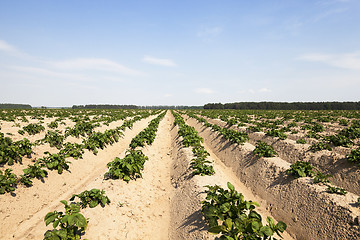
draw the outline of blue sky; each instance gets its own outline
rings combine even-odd
[[[234,0],[152,0],[112,1],[74,0],[70,1],[40,0],[0,0],[0,103],[26,103],[36,106],[70,106],[77,104],[193,105],[201,105],[211,102],[268,101],[360,101],[360,0],[268,0],[256,1]]]

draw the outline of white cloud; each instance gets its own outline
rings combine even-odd
[[[5,52],[6,54],[21,58],[26,59],[30,59],[33,57],[31,57],[25,53],[22,52],[15,47],[10,44],[7,43],[7,42],[0,39],[0,52]],[[34,57],[33,59],[35,59]]]
[[[101,58],[79,58],[77,59],[73,59],[69,60],[61,61],[48,62],[51,66],[62,69],[73,70],[98,70],[116,72],[128,75],[142,75],[144,74],[136,70],[131,69],[113,61],[107,59]]]
[[[167,98],[174,96],[171,94],[167,93],[163,95],[166,99]]]
[[[355,53],[339,54],[316,54],[318,53],[311,54],[307,54],[301,55],[298,59],[306,61],[315,62],[319,62],[324,63],[328,65],[340,68],[356,70],[360,70],[360,52],[353,52]]]
[[[171,67],[173,66],[177,66],[177,65],[173,60],[169,59],[165,59],[157,58],[151,56],[147,56],[147,55],[143,57],[142,61],[148,63],[156,65],[167,66]]]
[[[201,94],[211,94],[215,93],[215,91],[209,88],[199,88],[195,89],[195,92]]]
[[[58,72],[47,69],[35,67],[29,67],[15,66],[11,66],[10,69],[13,69],[17,71],[18,72],[23,72],[31,75],[35,75],[56,78],[63,78],[75,80],[86,80],[86,78],[80,75],[76,74],[66,73]]]
[[[0,49],[1,51],[10,52],[15,52],[19,51],[17,49],[6,42],[2,40],[0,40]]]

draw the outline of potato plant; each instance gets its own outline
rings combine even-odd
[[[4,172],[0,170],[0,194],[4,194],[6,192],[13,192],[15,189],[17,185],[17,178],[15,174],[13,172],[12,174],[12,169],[5,169],[5,171]]]
[[[274,157],[278,155],[272,146],[264,142],[259,140],[257,143],[255,148],[253,152],[258,156],[261,157]]]
[[[175,115],[175,120],[174,124],[179,126],[178,134],[183,137],[183,143],[185,147],[193,147],[192,151],[195,157],[191,160],[190,165],[193,170],[193,174],[202,176],[207,175],[211,175],[215,174],[214,168],[210,164],[211,162],[205,158],[210,155],[201,144],[204,139],[199,136],[197,131],[192,127],[187,125],[183,119],[179,114],[173,112],[174,117]]]
[[[332,151],[332,149],[329,145],[328,143],[324,142],[320,142],[312,144],[309,148],[312,152],[317,152],[323,150],[327,150]]]
[[[44,157],[39,159],[39,163],[43,164],[44,165],[50,170],[57,170],[58,172],[58,174],[62,174],[63,170],[67,170],[69,169],[69,165],[68,165],[70,162],[66,160],[65,155],[61,154],[51,154],[48,152],[46,152],[44,153],[48,155]]]
[[[339,187],[336,187],[328,185],[327,191],[330,193],[335,194],[342,195],[346,195],[347,193],[348,192],[344,189]]]
[[[201,202],[202,204],[201,210],[209,227],[208,232],[215,234],[221,234],[220,239],[234,240],[243,239],[271,239],[275,232],[279,237],[286,229],[287,225],[283,222],[279,221],[276,225],[272,217],[267,217],[267,225],[263,225],[261,215],[255,211],[256,206],[260,206],[258,203],[244,200],[244,196],[240,193],[237,192],[232,184],[228,182],[227,185],[230,190],[226,190],[217,185],[213,186],[204,186],[208,188],[205,192],[207,195],[205,200]]]
[[[155,139],[157,130],[161,119],[165,116],[165,112],[164,112],[161,114],[156,118],[151,121],[147,128],[146,128],[133,138],[130,144],[130,148],[133,149],[134,149],[137,147],[144,147],[145,145],[146,144],[151,145]]]
[[[34,135],[40,133],[40,132],[45,130],[45,127],[39,124],[31,124],[33,123],[29,124],[28,125],[23,127],[23,130],[29,134],[30,135]]]
[[[191,160],[190,164],[192,169],[194,169],[193,174],[196,175],[202,175],[200,176],[209,175],[213,175],[215,172],[212,166],[211,165],[207,165],[211,163],[210,161],[206,159],[210,154],[207,152],[203,146],[197,146],[192,149],[193,155],[194,153],[195,158]]]
[[[297,161],[297,162],[291,165],[290,164],[290,169],[287,170],[287,173],[292,175],[296,178],[305,177],[313,177],[317,174],[313,171],[314,167],[308,162],[301,161]]]
[[[64,136],[62,135],[57,131],[48,131],[43,139],[42,138],[39,142],[43,143],[47,143],[51,146],[49,147],[56,147],[57,149],[61,149],[64,141]]]
[[[352,149],[349,155],[348,153],[346,156],[347,161],[357,164],[360,168],[360,147],[356,149]]]
[[[82,208],[86,208],[88,206],[91,208],[93,208],[100,204],[103,207],[105,207],[105,205],[110,203],[110,199],[105,195],[105,191],[104,190],[94,189],[82,191],[80,194],[74,194],[70,199],[70,201],[73,201],[76,197],[80,199],[80,203],[77,204]]]
[[[75,143],[73,144],[68,142],[66,143],[65,143],[63,147],[59,152],[60,155],[64,155],[65,157],[66,158],[71,157],[75,159],[77,159],[82,158],[82,154],[83,156],[85,146],[83,144],[79,144]]]
[[[13,142],[11,138],[7,137],[4,137],[4,133],[0,133],[0,164],[5,164],[12,165],[16,162],[22,163],[22,157],[26,155],[26,156],[30,157],[30,156],[32,152],[32,148],[33,144],[27,139],[25,138],[22,140],[18,140],[20,141]]]
[[[44,240],[77,240],[81,238],[86,229],[88,224],[87,220],[80,212],[80,206],[74,203],[69,204],[64,200],[61,201],[62,205],[64,203],[65,213],[56,211],[50,212],[46,215],[44,219],[46,226],[52,223],[53,230],[47,230],[44,235]]]
[[[36,178],[42,180],[49,174],[47,172],[44,168],[43,170],[44,165],[39,163],[40,162],[37,162],[33,164],[35,165],[30,165],[25,169],[23,169],[24,174],[20,176],[20,182],[24,184],[26,186],[32,186],[32,179]]]
[[[125,157],[121,159],[117,157],[113,161],[108,163],[107,165],[108,169],[108,173],[107,171],[104,176],[107,180],[108,178],[115,179],[122,179],[127,182],[128,182],[132,179],[139,177],[142,177],[141,171],[144,169],[144,164],[147,159],[148,161],[148,157],[144,155],[144,153],[140,150],[133,150],[129,149],[126,153]]]

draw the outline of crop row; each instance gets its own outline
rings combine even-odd
[[[215,172],[213,168],[210,164],[211,163],[209,160],[205,159],[210,155],[200,143],[204,141],[198,134],[196,130],[192,127],[187,125],[182,117],[178,113],[172,112],[175,118],[174,125],[179,127],[178,132],[179,136],[183,137],[183,143],[185,147],[192,147],[192,151],[195,158],[191,162],[191,168],[194,169],[193,174],[196,175],[213,175]]]
[[[131,128],[134,122],[138,121],[143,118],[148,117],[150,113],[143,113],[142,116],[136,116],[130,120],[126,120],[121,126],[114,129],[107,130],[103,133],[94,131],[88,132],[88,137],[83,140],[83,144],[69,143],[62,144],[63,142],[57,140],[63,136],[61,135],[53,135],[57,137],[51,140],[47,134],[40,142],[48,141],[51,145],[55,143],[54,145],[59,147],[59,152],[51,154],[49,152],[45,152],[43,157],[38,159],[34,164],[28,166],[27,168],[23,169],[23,174],[19,178],[13,173],[11,169],[5,169],[4,171],[0,171],[0,193],[11,192],[15,190],[16,186],[20,183],[28,187],[32,185],[32,179],[36,178],[42,180],[49,174],[45,169],[52,170],[56,170],[60,175],[65,170],[69,170],[69,161],[66,159],[70,157],[77,159],[82,158],[85,148],[97,155],[98,149],[104,149],[107,145],[111,145],[118,141],[119,137],[123,135],[123,131],[127,128]],[[27,141],[26,141],[28,148],[15,148],[21,143],[26,140],[22,140],[14,143],[10,146],[5,145],[4,143],[12,143],[10,138],[6,138],[1,142],[1,146],[8,147],[0,149],[0,150],[5,149],[1,152],[8,158],[19,161],[22,159],[20,158],[25,150],[27,154],[31,153],[31,144]],[[85,128],[81,133],[87,132]],[[72,129],[79,129],[75,127]]]
[[[104,177],[107,179],[109,178],[114,179],[121,179],[127,182],[138,177],[142,177],[141,172],[144,168],[145,161],[149,159],[142,151],[135,148],[144,147],[146,144],[151,145],[155,139],[158,126],[161,120],[165,116],[165,111],[157,117],[151,121],[147,128],[146,128],[133,138],[128,149],[124,158],[117,157],[111,162],[107,163],[108,172],[106,172]]]
[[[217,185],[212,186],[207,185],[206,195],[205,200],[202,201],[201,211],[205,220],[208,225],[208,231],[213,234],[221,234],[219,239],[229,239],[233,240],[238,239],[272,239],[273,234],[276,234],[281,237],[281,233],[285,231],[287,226],[284,222],[280,221],[276,224],[271,217],[267,217],[267,224],[263,225],[262,217],[255,209],[259,204],[255,202],[244,200],[244,196],[235,190],[234,186],[229,181],[227,185],[229,189],[228,191]],[[192,150],[196,158],[198,152],[203,152],[202,156],[206,157],[210,155],[200,143],[204,141],[198,134],[194,127],[187,125],[182,117],[177,113],[173,112],[175,119],[174,125],[178,125],[178,134],[183,137],[182,144],[186,147],[193,147]],[[191,167],[194,168],[194,158],[190,163]],[[229,133],[215,127],[220,132],[228,134]],[[194,175],[198,174],[197,168],[193,173]],[[209,175],[216,173],[212,171]],[[200,175],[205,175],[206,173]]]
[[[47,231],[44,235],[44,240],[61,239],[80,239],[80,236],[84,234],[89,221],[80,212],[80,208],[84,208],[88,207],[93,208],[100,204],[104,207],[105,205],[110,203],[110,199],[105,194],[104,190],[94,189],[87,191],[87,190],[79,194],[74,194],[70,199],[71,202],[77,197],[82,201],[75,203],[73,202],[69,204],[64,200],[61,201],[65,208],[65,213],[54,211],[47,214],[44,219],[46,226],[53,222],[53,229]],[[107,163],[108,170],[103,177],[106,179],[121,179],[127,182],[134,178],[142,176],[141,172],[144,168],[144,164],[148,157],[144,155],[142,151],[134,148],[144,147],[147,144],[151,145],[155,139],[158,126],[165,113],[165,111],[151,121],[147,128],[146,128],[133,138],[127,151],[125,157],[121,159],[117,157],[111,162]]]

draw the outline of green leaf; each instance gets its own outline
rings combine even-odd
[[[235,191],[235,189],[233,185],[229,182],[227,182],[227,184],[228,188],[232,191]]]
[[[89,207],[92,208],[96,207],[98,205],[98,201],[97,200],[94,200],[90,201]]]
[[[58,225],[60,221],[61,220],[56,220],[55,222],[54,220],[53,227],[54,228],[56,228]]]
[[[226,227],[224,225],[221,225],[217,226],[209,228],[209,230],[208,230],[210,233],[217,234],[221,233],[222,231],[226,231]]]
[[[50,212],[45,216],[45,220],[44,218],[45,222],[46,226],[47,226],[56,219],[57,215],[58,214],[54,212]]]
[[[282,233],[286,230],[287,226],[284,222],[280,221],[276,224],[276,228]]]
[[[260,232],[261,232],[266,236],[272,236],[274,232],[273,231],[269,226],[263,226],[262,228],[261,226]]]
[[[73,215],[74,219],[73,220],[76,225],[76,226],[86,229],[87,225],[87,221],[85,217],[81,214],[79,213],[77,213]]]
[[[227,228],[230,229],[232,228],[233,223],[231,218],[227,218],[224,223]]]

